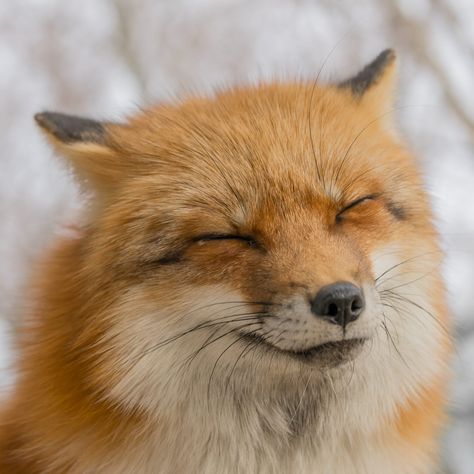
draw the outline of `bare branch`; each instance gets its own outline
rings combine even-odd
[[[394,24],[404,24],[413,44],[415,44],[418,52],[418,57],[434,74],[441,85],[449,106],[468,130],[471,140],[474,141],[474,121],[465,109],[463,105],[453,91],[453,85],[450,78],[442,64],[435,57],[429,53],[429,37],[426,25],[427,24],[410,17],[405,14],[396,0],[392,0],[384,3],[392,15]]]
[[[116,11],[117,17],[117,51],[121,56],[138,84],[142,99],[146,99],[149,95],[146,76],[142,68],[132,44],[130,19],[133,19],[133,10],[137,6],[125,0],[113,0],[112,3]],[[130,8],[132,4],[134,8]]]

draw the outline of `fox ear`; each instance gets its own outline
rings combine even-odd
[[[49,140],[58,151],[69,160],[79,178],[83,178],[98,188],[108,187],[119,178],[120,165],[118,156],[108,144],[107,124],[94,120],[60,113],[48,112],[35,114],[35,119],[37,123],[45,133]]]
[[[386,49],[379,54],[374,60],[367,65],[356,75],[340,83],[339,88],[349,91],[356,100],[366,103],[373,108],[379,114],[384,114],[391,111],[394,102],[396,81],[397,64],[395,51],[391,49]]]

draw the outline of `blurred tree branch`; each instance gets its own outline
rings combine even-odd
[[[142,100],[148,98],[149,94],[146,75],[141,66],[138,56],[134,50],[132,38],[132,22],[134,10],[137,8],[136,2],[132,3],[126,0],[113,0],[112,3],[115,9],[117,17],[117,51],[123,59],[137,83],[139,88]]]
[[[444,19],[448,22],[454,27],[451,31],[455,36],[457,40],[458,44],[465,48],[469,55],[469,57],[474,58],[474,45],[466,41],[465,37],[461,34],[462,30],[459,20],[459,18],[455,13],[449,4],[444,0],[431,0],[438,11],[442,12]]]
[[[468,130],[471,141],[474,142],[474,121],[471,117],[458,97],[454,92],[454,88],[451,80],[444,66],[430,52],[430,43],[427,28],[428,23],[420,21],[407,15],[400,6],[398,0],[391,0],[383,3],[392,17],[394,24],[403,24],[406,32],[410,37],[410,41],[416,46],[419,60],[432,71],[442,87],[444,94],[449,106]],[[457,19],[445,4],[442,11],[450,22],[457,22]],[[437,5],[444,2],[434,1]],[[471,47],[471,55],[473,53]]]

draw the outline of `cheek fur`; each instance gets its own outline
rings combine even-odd
[[[95,385],[108,387],[108,396],[132,406],[145,403],[154,406],[162,401],[154,399],[154,394],[170,390],[165,385],[172,382],[181,365],[199,349],[214,330],[218,335],[248,323],[248,315],[252,310],[240,293],[231,287],[223,285],[200,285],[193,288],[183,285],[181,290],[172,285],[174,289],[167,291],[149,286],[137,288],[122,296],[111,310],[116,316],[107,333],[107,340],[97,348],[97,356],[101,361],[91,375]],[[202,355],[209,356],[214,353],[215,347],[211,345]]]

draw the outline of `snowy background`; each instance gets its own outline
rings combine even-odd
[[[456,379],[452,393],[452,424],[445,437],[444,452],[445,473],[474,474],[474,318],[470,303],[474,290],[474,27],[474,0],[241,0],[0,0],[0,381],[5,388],[11,380],[12,351],[9,343],[22,312],[22,287],[34,260],[51,240],[58,224],[67,220],[80,204],[75,186],[33,125],[33,113],[49,109],[117,120],[143,104],[165,100],[189,90],[210,91],[213,87],[251,81],[263,77],[315,77],[328,53],[333,49],[321,75],[326,80],[341,79],[354,72],[386,47],[396,47],[400,60],[400,91],[397,114],[405,136],[422,161],[447,253],[446,272],[457,330],[458,348],[454,363]]]

